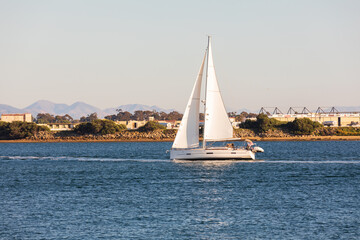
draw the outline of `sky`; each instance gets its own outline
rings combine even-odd
[[[359,94],[360,80],[360,0],[303,0],[299,1],[239,0],[184,0],[180,1],[164,0],[94,1],[86,0],[36,1],[0,0],[0,103],[23,108],[38,100],[45,99],[53,102],[71,104],[80,100],[100,108],[106,108],[126,104],[146,104],[183,111],[187,102],[206,48],[207,35],[211,35],[215,68],[226,108],[230,111],[245,108],[255,110],[264,107],[305,107],[315,109],[319,106],[360,106]]]

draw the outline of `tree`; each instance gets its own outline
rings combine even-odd
[[[235,120],[235,121],[239,122],[242,121],[243,121],[250,115],[246,112],[244,111],[242,112],[238,115],[236,115]]]
[[[273,118],[269,118],[266,114],[259,114],[256,121],[253,121],[248,119],[243,123],[242,123],[238,126],[241,128],[253,129],[256,130],[260,132],[265,132],[271,129],[273,129],[280,125],[284,124],[284,123]]]
[[[239,125],[240,128],[249,129],[258,130],[258,125],[257,121],[253,121],[248,119],[247,120]]]
[[[228,116],[231,117],[236,117],[236,112],[228,112]]]
[[[117,118],[118,121],[130,121],[131,119],[132,114],[130,112],[126,111],[124,112],[118,113]]]
[[[10,131],[9,124],[11,123],[0,121],[0,139],[8,139]]]
[[[161,121],[162,120],[166,120],[167,116],[167,114],[166,113],[162,111],[162,112],[159,113]]]
[[[108,120],[117,121],[116,117],[117,118],[118,117],[114,114],[112,115],[108,115],[104,117],[104,118]]]
[[[105,119],[116,121],[124,121],[135,120],[140,121],[147,120],[151,117],[154,117],[155,120],[181,120],[183,115],[179,113],[176,111],[171,112],[168,114],[164,112],[151,111],[147,110],[144,111],[140,110],[135,111],[133,115],[129,112],[125,111],[125,112],[120,109],[117,109],[117,114],[109,115],[105,116]],[[79,120],[83,122],[87,119],[83,117]]]
[[[87,117],[84,117],[84,116],[80,118],[80,122],[90,122],[94,121],[98,119],[96,111],[95,113],[90,113],[92,114],[87,115]]]
[[[106,119],[114,121],[130,121],[132,118],[132,114],[126,111],[124,113],[121,109],[117,109],[118,113],[117,114],[109,115],[105,116],[105,120]]]
[[[260,132],[264,132],[268,131],[271,127],[271,123],[269,117],[267,115],[263,114],[259,114],[257,117],[257,121],[258,127]]]
[[[141,121],[144,120],[144,115],[143,111],[139,110],[138,110],[134,112],[133,116],[133,120]]]
[[[131,120],[132,114],[130,112],[126,111],[122,111],[122,109],[117,109],[116,112],[117,110],[117,114],[115,119],[118,121],[127,121]]]
[[[249,114],[245,117],[251,118],[255,118],[259,115],[258,114],[254,113],[247,113]]]
[[[67,115],[64,115],[64,117],[67,121],[72,122],[74,120],[69,114],[65,114]]]
[[[50,131],[49,127],[43,126],[39,126],[35,123],[34,123],[16,121],[10,123],[4,122],[0,122],[0,139],[20,139],[33,136],[37,133],[43,131]]]
[[[54,116],[48,113],[38,113],[36,118],[36,122],[42,124],[51,123],[55,123],[55,121],[56,121]]]
[[[160,112],[159,114],[158,112],[154,110],[153,112],[153,116],[155,120],[161,120]]]
[[[59,115],[55,116],[55,122],[58,123],[70,123],[74,120],[73,119],[70,115],[66,114],[67,115],[61,116]]]
[[[183,116],[183,114],[180,114],[180,113],[176,111],[171,111],[173,112],[170,112],[166,118],[166,120],[181,120]]]

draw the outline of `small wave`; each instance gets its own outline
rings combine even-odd
[[[176,163],[194,164],[209,165],[225,165],[234,164],[247,163],[251,164],[256,163],[280,164],[360,164],[360,160],[321,160],[317,161],[297,160],[272,160],[258,159],[256,160],[218,160],[220,161],[214,160],[208,161],[204,160],[200,161],[175,160]]]
[[[76,160],[76,158],[75,157],[57,156],[59,157],[47,156],[0,156],[0,160]]]
[[[48,159],[51,157],[47,157],[31,156],[0,156],[0,160],[35,160]]]
[[[47,160],[62,161],[60,160],[67,161],[88,161],[109,162],[122,162],[126,161],[147,162],[167,162],[171,160],[163,159],[140,159],[120,158],[113,158],[93,157],[82,157],[62,156],[56,156],[58,157],[50,156],[0,156],[0,160]]]
[[[266,163],[273,163],[292,164],[360,164],[360,160],[325,160],[313,161],[309,161],[303,160],[305,161],[297,160],[269,160],[267,161],[263,161]]]
[[[138,159],[120,158],[83,158],[81,157],[76,160],[81,161],[92,161],[109,162],[124,162],[128,161],[139,162],[168,162],[171,160],[165,159]]]

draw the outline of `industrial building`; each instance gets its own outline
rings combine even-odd
[[[305,106],[301,111],[297,111],[291,106],[285,115],[279,108],[275,107],[272,114],[266,108],[262,107],[259,113],[268,114],[269,118],[273,118],[278,120],[288,122],[293,121],[298,118],[308,118],[313,121],[316,121],[326,126],[340,126],[344,127],[349,126],[359,126],[360,120],[360,112],[340,112],[333,106],[330,111],[325,111],[319,106],[316,112],[310,112]]]

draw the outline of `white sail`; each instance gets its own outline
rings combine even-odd
[[[201,87],[203,71],[206,54],[206,52],[200,68],[198,75],[191,94],[186,108],[179,128],[175,139],[172,148],[195,148],[199,146],[199,121],[200,101]]]
[[[206,99],[205,120],[204,141],[221,140],[233,138],[233,128],[228,117],[221,95],[216,77],[212,54],[211,42],[211,38],[209,38],[208,55],[207,83],[206,90]]]
[[[233,129],[226,112],[221,95],[216,77],[213,61],[210,37],[209,37],[207,50],[189,100],[179,129],[172,147],[170,151],[170,159],[177,160],[211,160],[218,161],[220,160],[255,159],[255,153],[265,151],[261,148],[257,147],[242,148],[229,145],[220,148],[212,147],[206,147],[206,141],[235,141],[240,139],[233,138]],[[200,99],[201,86],[203,70],[205,61],[205,57],[207,57],[207,69],[206,67],[207,76],[205,96],[205,111],[204,136],[203,147],[200,149],[198,140],[199,134],[199,121]]]

